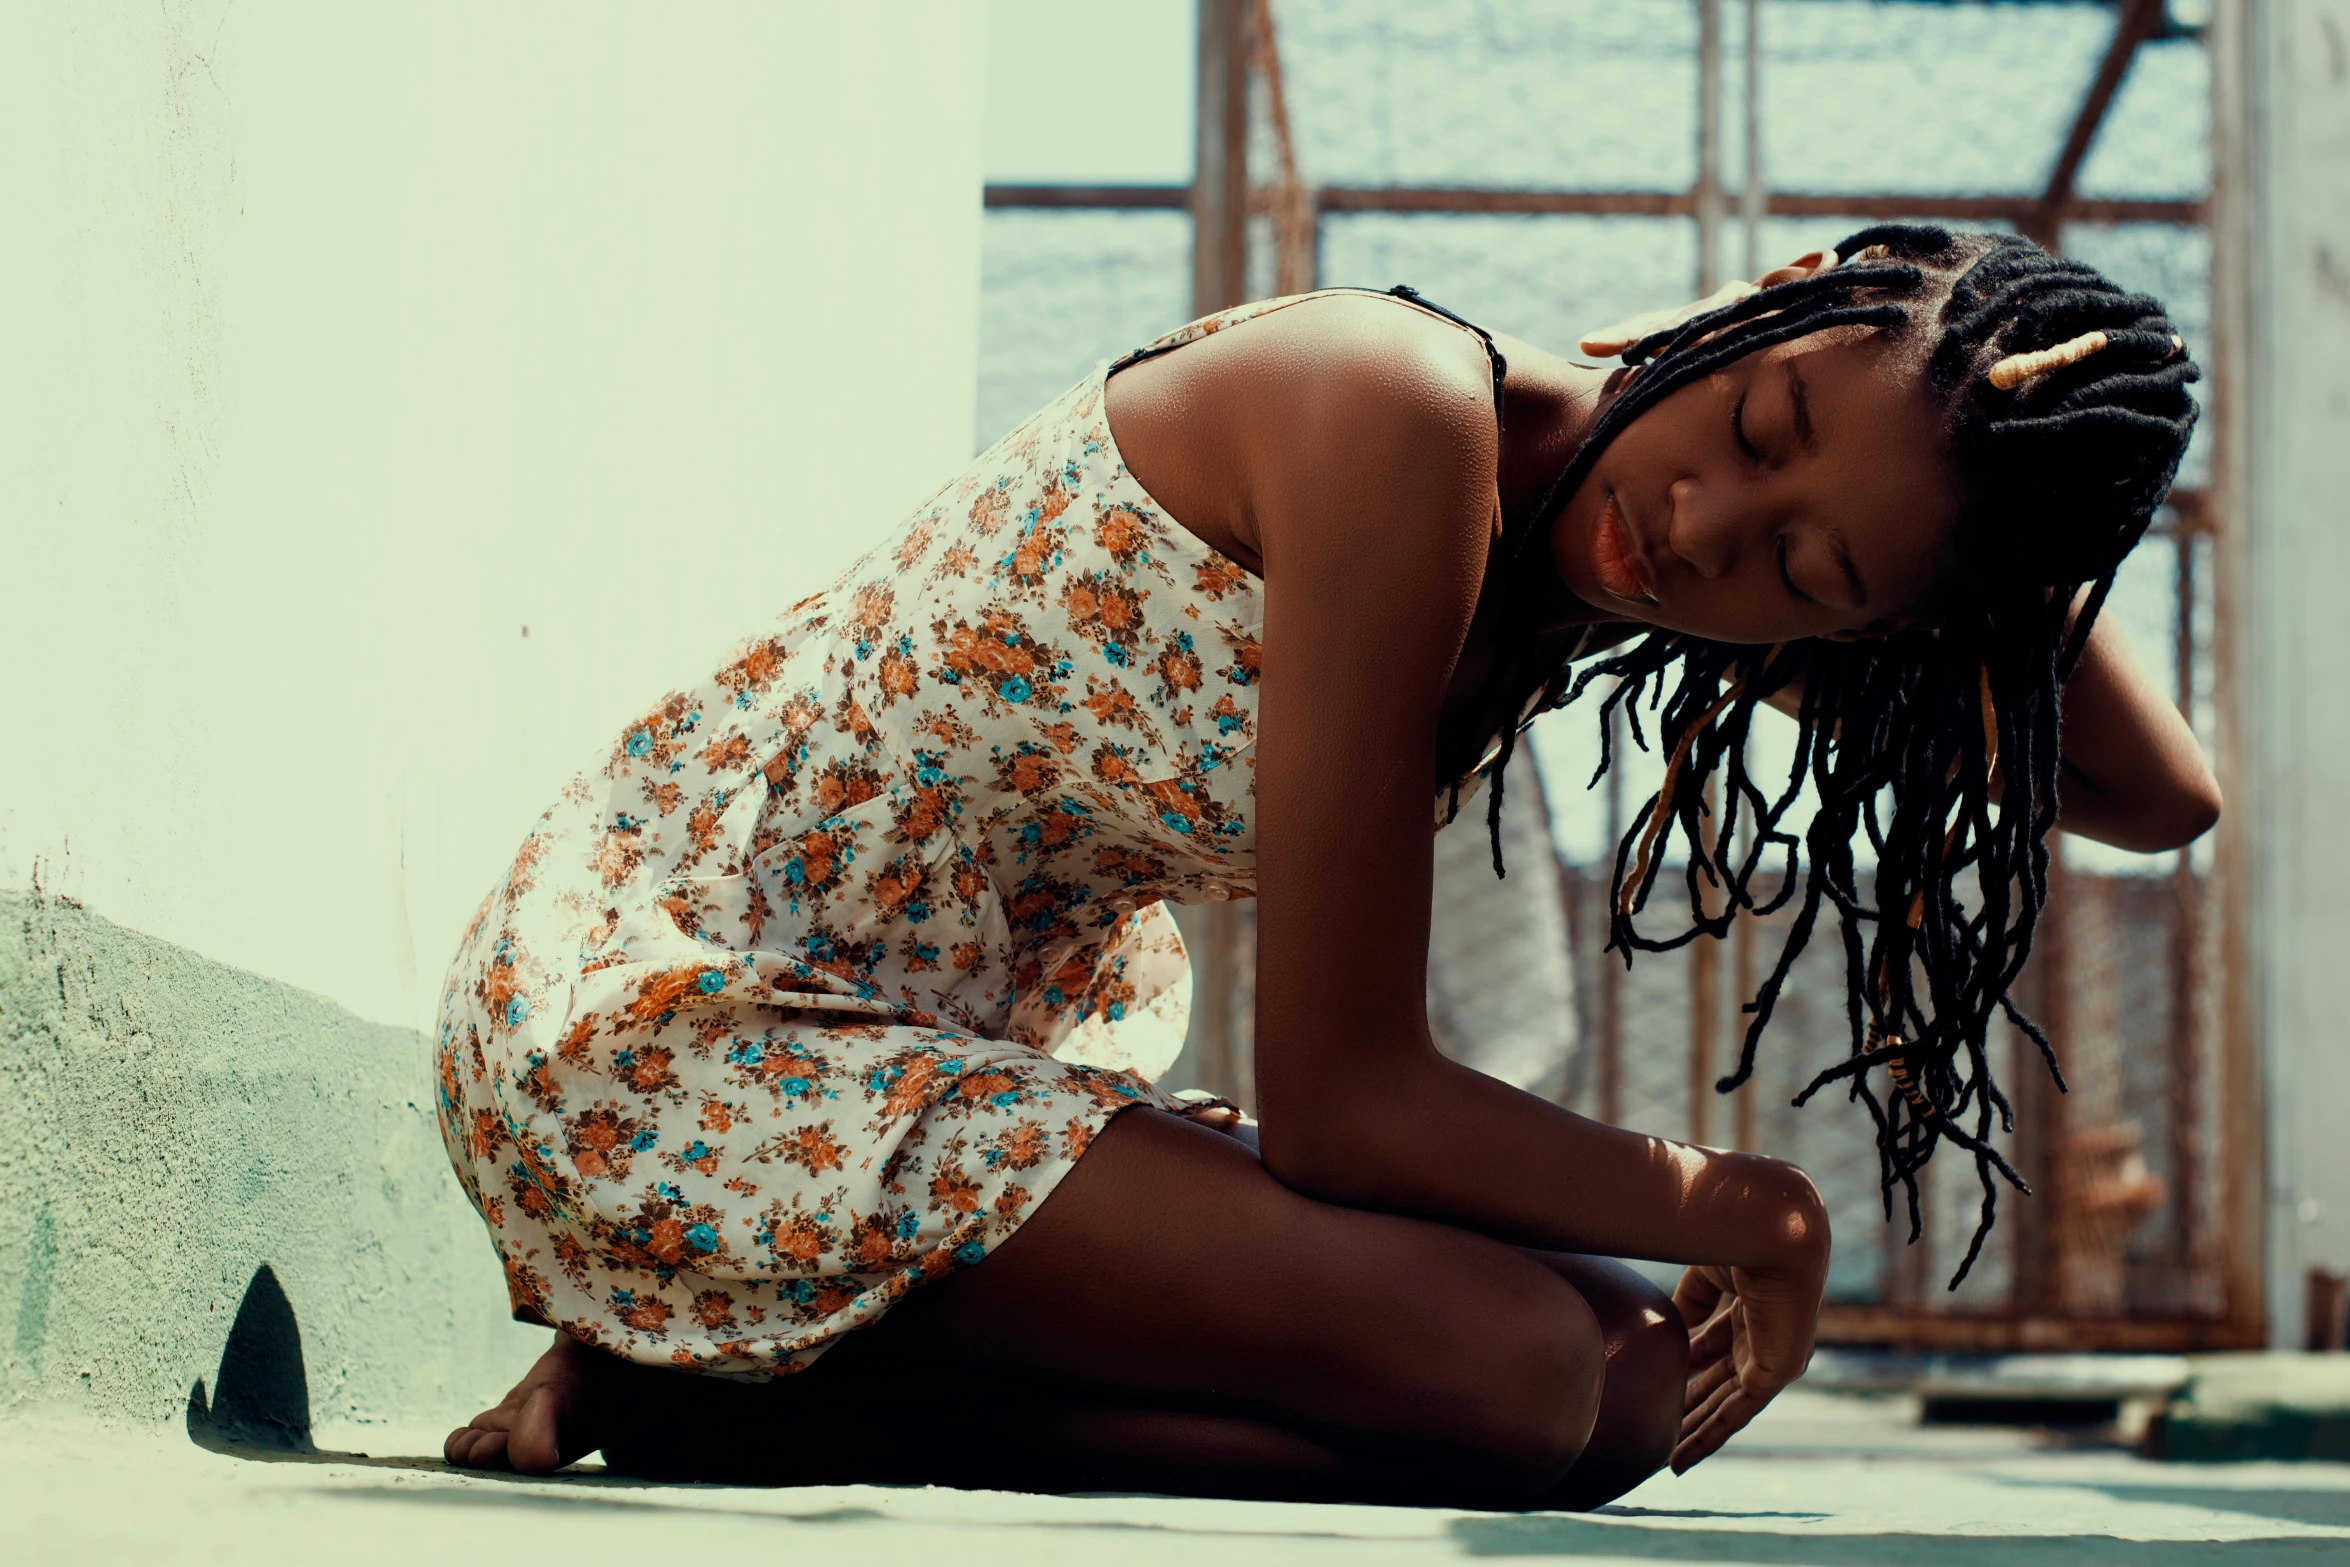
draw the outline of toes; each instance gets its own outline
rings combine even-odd
[[[560,1416],[562,1400],[549,1395],[534,1395],[524,1403],[502,1445],[506,1461],[515,1472],[525,1474],[549,1474],[562,1467],[567,1459],[561,1448]]]
[[[444,1445],[444,1460],[455,1466],[482,1469],[510,1468],[509,1449],[509,1433],[504,1430],[486,1430],[470,1426],[452,1432]]]

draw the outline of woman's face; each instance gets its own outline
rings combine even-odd
[[[1869,328],[1836,329],[1753,354],[1664,397],[1615,438],[1559,516],[1550,539],[1556,570],[1574,595],[1607,614],[1728,643],[1764,644],[1810,637],[1883,635],[1914,619],[1929,599],[1945,560],[1957,510],[1956,472],[1944,449],[1939,408],[1910,354]]]

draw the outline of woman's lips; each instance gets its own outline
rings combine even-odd
[[[1655,604],[1653,581],[1646,562],[1632,542],[1615,497],[1610,490],[1594,527],[1592,550],[1595,573],[1602,588],[1612,596],[1627,602]]]

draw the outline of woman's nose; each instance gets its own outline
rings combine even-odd
[[[1713,580],[1729,575],[1736,567],[1742,545],[1743,524],[1735,509],[1725,504],[1718,490],[1693,479],[1682,479],[1670,487],[1671,510],[1666,543],[1671,552],[1683,560],[1702,578]]]

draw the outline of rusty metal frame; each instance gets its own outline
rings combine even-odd
[[[2183,1258],[2214,1270],[2225,1298],[2222,1316],[2067,1316],[2053,1292],[2059,1233],[2052,1214],[2019,1216],[2016,1284],[2006,1308],[1995,1312],[1932,1309],[1901,1279],[1886,1305],[1831,1305],[1821,1316],[1822,1342],[1948,1350],[2195,1350],[2255,1346],[2266,1337],[2258,1041],[2244,958],[2243,828],[2234,812],[2222,828],[2216,876],[2202,876],[2183,852],[2172,877],[2180,902],[2174,935],[2171,1154]],[[1245,297],[1248,218],[1273,218],[1280,293],[1315,287],[1322,218],[1334,214],[1394,213],[1652,217],[1694,220],[1700,229],[1700,294],[1720,282],[1726,198],[1720,167],[1721,0],[1700,0],[1699,173],[1689,190],[1584,190],[1456,186],[1306,186],[1292,149],[1269,0],[1199,0],[1198,175],[1191,184],[988,184],[989,210],[1189,211],[1195,220],[1194,314],[1226,308]],[[2239,744],[2225,698],[2238,666],[2228,630],[2242,543],[2228,523],[2244,514],[2235,400],[2246,336],[2242,267],[2244,118],[2240,72],[2244,0],[2222,0],[2207,37],[2214,61],[2213,187],[2208,200],[2081,198],[2076,179],[2140,49],[2167,30],[2165,0],[2114,0],[2115,28],[2041,191],[2001,195],[1918,192],[1804,193],[1764,188],[1756,104],[1760,0],[1746,0],[1746,170],[1739,202],[1751,270],[1764,217],[2004,222],[2053,249],[2067,224],[2167,223],[2213,231],[2215,479],[2208,490],[2174,490],[2161,532],[2178,539],[2181,618],[2172,657],[2185,693],[2196,661],[2194,536],[2211,535],[2221,727],[2215,741],[2223,778],[2238,778]],[[1247,1097],[1247,1022],[1228,1005],[1250,956],[1232,908],[1206,909],[1208,938],[1198,955],[1203,1084]],[[2201,922],[2216,918],[2220,927],[2217,1142],[2226,1155],[2217,1213],[2198,1214],[2193,1201],[2207,1157],[2193,1101],[2205,1084],[2190,1008],[2214,977],[2201,971]],[[1594,1108],[1611,1120],[1621,1114],[1621,975],[1601,964]],[[1252,185],[1246,164],[1251,69],[1265,85],[1278,167],[1272,180]],[[1714,1007],[1691,1025],[1693,1135],[1704,1140],[1712,1126],[1702,1085],[1716,1053]],[[2044,1014],[2064,1008],[2062,917],[2052,920],[2036,959]],[[2019,1111],[2054,1135],[2065,1113],[2053,1094],[2025,1095]],[[1720,958],[1703,942],[1693,949],[1693,991],[1711,996]],[[1753,1107],[1743,1095],[1732,1108],[1737,1140],[1753,1141]],[[1608,815],[1620,836],[1622,805],[1611,773]],[[1741,983],[1754,958],[1742,947],[1731,953]]]

